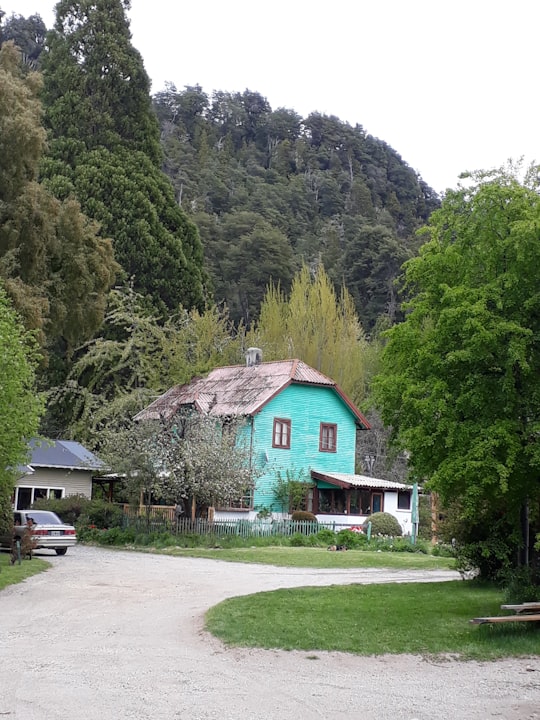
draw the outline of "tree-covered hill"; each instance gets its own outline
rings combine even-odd
[[[304,119],[292,109],[271,107],[263,95],[254,91],[205,93],[199,85],[178,89],[170,84],[153,98],[160,128],[164,170],[172,183],[177,203],[199,230],[216,303],[228,305],[232,321],[244,321],[248,326],[257,318],[265,289],[271,279],[287,291],[294,275],[304,262],[312,268],[322,263],[336,286],[344,284],[352,295],[364,328],[370,332],[379,323],[385,326],[394,322],[400,310],[394,282],[404,261],[419,247],[415,233],[439,204],[438,196],[390,145],[368,134],[361,125],[352,126],[336,117],[314,112]],[[66,120],[65,113],[54,113],[65,96],[62,79],[54,98],[51,94],[53,76],[58,76],[58,62],[51,63],[58,37],[51,34],[49,51],[40,56],[47,34],[39,16],[12,16],[3,20],[2,35],[20,44],[33,66],[41,67],[45,76],[45,109],[47,120]],[[114,174],[100,156],[111,150],[103,145],[92,149],[88,171],[69,177],[69,188],[75,188],[84,208],[99,220],[114,241],[116,258],[128,274],[137,276],[139,251],[117,223],[108,222],[108,214],[92,212],[104,199],[89,197],[88,189],[79,187],[83,174],[103,166],[111,180]],[[150,260],[143,275],[147,293],[172,280],[152,276]],[[137,146],[130,155],[121,160],[122,169],[132,165],[129,178],[137,174]],[[122,118],[121,99],[116,100],[115,118]],[[173,265],[153,263],[167,275]],[[113,187],[103,186],[104,197],[114,197]],[[51,182],[51,165],[44,165],[45,174]],[[58,144],[56,137],[50,146],[53,156]],[[168,285],[160,296],[170,295]],[[129,142],[123,151],[129,154]]]
[[[305,119],[289,108],[272,109],[267,100],[257,92],[214,92],[210,97],[199,85],[178,91],[172,84],[153,98],[160,125],[165,161],[164,169],[174,184],[178,201],[199,227],[217,302],[227,302],[233,319],[250,323],[256,315],[268,280],[279,281],[285,290],[302,261],[311,266],[322,262],[336,285],[344,282],[354,298],[358,313],[366,329],[370,329],[382,315],[394,321],[398,308],[393,282],[403,261],[417,250],[415,232],[439,204],[435,193],[388,144],[366,133],[360,125],[352,126],[333,116],[312,113]]]

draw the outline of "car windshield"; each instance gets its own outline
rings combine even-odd
[[[26,518],[32,518],[35,524],[62,524],[62,522],[57,515],[51,512],[41,511],[35,510],[37,511],[32,511],[26,515]]]

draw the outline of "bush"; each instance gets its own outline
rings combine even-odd
[[[91,500],[88,504],[79,518],[78,522],[78,526],[85,526],[89,527],[93,526],[102,529],[117,527],[122,527],[123,523],[123,512],[122,508],[109,502],[102,500]]]
[[[359,547],[364,545],[368,542],[366,536],[361,533],[354,532],[348,529],[342,529],[337,533],[336,540],[336,545],[343,545],[350,549]]]
[[[62,521],[68,524],[75,525],[80,517],[86,510],[91,502],[87,496],[83,495],[71,495],[58,499],[54,498],[44,499],[40,499],[33,504],[33,509],[47,510],[56,513]]]
[[[523,566],[500,573],[500,580],[504,588],[505,599],[505,603],[518,604],[537,601],[540,596],[540,586],[536,583],[536,579],[532,568],[527,566]]]
[[[372,536],[377,535],[381,535],[393,537],[397,537],[402,536],[402,529],[397,519],[391,514],[383,512],[378,512],[371,515],[369,519],[371,522],[371,532]]]
[[[296,533],[291,536],[290,541],[290,545],[293,547],[301,547],[310,545],[310,536],[300,533]],[[317,536],[312,536],[315,537]]]
[[[300,521],[313,522],[317,522],[316,516],[312,513],[307,511],[297,510],[292,513],[291,518],[292,521]]]
[[[136,533],[132,528],[122,529],[118,527],[112,528],[108,530],[102,530],[94,528],[89,528],[85,527],[78,530],[78,538],[81,541],[103,545],[119,545],[134,544],[137,538]]]
[[[326,528],[318,531],[316,535],[317,540],[319,544],[325,546],[329,545],[336,544],[336,534],[331,530]]]
[[[455,557],[456,553],[455,548],[450,544],[442,543],[438,543],[432,547],[432,555],[440,557]]]

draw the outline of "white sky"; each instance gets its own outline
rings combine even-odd
[[[457,185],[459,172],[500,166],[509,158],[540,162],[538,67],[539,0],[335,0],[323,3],[314,0],[277,0],[265,4],[251,0],[133,0],[130,14],[133,43],[141,53],[155,93],[169,80],[179,88],[199,83],[206,92],[255,90],[267,98],[272,108],[288,107],[305,117],[313,111],[331,114],[351,124],[360,123],[367,132],[387,142],[438,192]],[[2,10],[27,16],[39,12],[48,27],[53,25],[55,0],[0,0]]]

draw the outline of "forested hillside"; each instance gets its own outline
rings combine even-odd
[[[353,127],[337,118],[314,112],[304,119],[292,109],[272,108],[261,92],[216,90],[208,95],[199,85],[178,90],[172,83],[152,98],[160,126],[163,169],[172,182],[178,204],[199,228],[215,302],[227,305],[234,322],[242,320],[249,326],[257,318],[264,291],[270,278],[287,291],[294,275],[304,261],[312,268],[321,263],[337,287],[344,283],[352,295],[363,327],[370,332],[380,317],[386,326],[395,321],[399,306],[394,281],[402,264],[419,246],[414,234],[438,205],[437,195],[388,144],[366,133],[360,124]],[[82,102],[70,104],[74,112],[58,113],[59,99],[79,82],[75,76],[66,74],[68,54],[60,58],[58,48],[83,39],[89,28],[82,25],[77,32],[62,37],[61,23],[46,55],[42,55],[47,30],[39,17],[12,16],[3,21],[3,39],[12,39],[23,49],[25,63],[44,70],[46,85],[45,106],[53,134],[76,136],[77,122],[84,138],[93,115]],[[110,175],[109,183],[93,183],[96,190],[110,196],[114,175],[133,177],[140,163],[135,156],[142,149],[137,141],[126,158],[116,139],[111,147],[110,133],[106,142],[94,136],[84,152],[91,157],[77,157],[77,165],[90,163],[93,173]],[[78,171],[75,189],[68,168],[45,163],[45,173],[62,176],[55,179],[58,194],[75,190],[84,207],[91,210],[104,201],[88,197],[88,172]],[[118,22],[124,39],[116,46],[93,47],[92,53],[111,53],[111,57],[133,69],[137,56],[126,44],[127,25]],[[145,272],[134,284],[147,292],[158,286],[158,301],[169,305],[170,284]],[[140,267],[132,260],[129,236],[116,240],[116,258],[132,276]],[[110,236],[115,235],[115,215],[101,211],[97,218]],[[108,120],[122,116],[122,103],[109,96]],[[55,138],[51,152],[64,160],[62,143]],[[145,94],[144,79],[130,83]],[[155,192],[155,180],[148,179],[146,193]],[[137,194],[133,185],[124,189],[128,197]],[[54,90],[55,76],[63,78],[58,90]],[[95,94],[100,83],[84,88]],[[154,175],[145,159],[146,174]],[[159,226],[153,232],[158,235],[164,231]],[[129,145],[129,133],[122,133]],[[157,159],[155,147],[150,154]]]
[[[400,315],[395,280],[404,261],[418,250],[417,230],[439,204],[436,195],[390,146],[338,118],[314,113],[304,119],[292,109],[273,108],[259,91],[205,93],[199,85],[179,91],[171,84],[152,98],[142,58],[131,42],[126,0],[61,0],[56,7],[56,23],[48,32],[39,16],[2,18],[0,42],[13,41],[21,50],[18,61],[13,48],[5,47],[3,82],[17,100],[0,109],[6,160],[17,142],[23,150],[6,164],[6,173],[19,173],[19,185],[5,175],[1,189],[0,279],[28,327],[39,329],[44,358],[39,382],[50,395],[43,428],[47,434],[88,440],[88,430],[111,424],[111,414],[126,418],[146,396],[220,364],[240,361],[246,343],[261,345],[267,358],[295,353],[338,379],[357,403],[366,398],[378,350],[368,342]]]
[[[394,322],[398,308],[394,281],[404,260],[412,255],[418,246],[415,233],[439,203],[435,193],[388,144],[366,133],[360,125],[353,127],[336,117],[313,113],[304,119],[292,109],[273,109],[259,92],[215,92],[210,96],[197,86],[179,91],[171,84],[154,98],[165,158],[164,168],[175,188],[177,200],[199,227],[217,302],[226,302],[235,321],[242,319],[248,326],[256,316],[269,277],[287,290],[302,261],[313,267],[321,262],[336,285],[345,284],[355,301],[357,311],[365,329],[371,329],[381,315]]]

